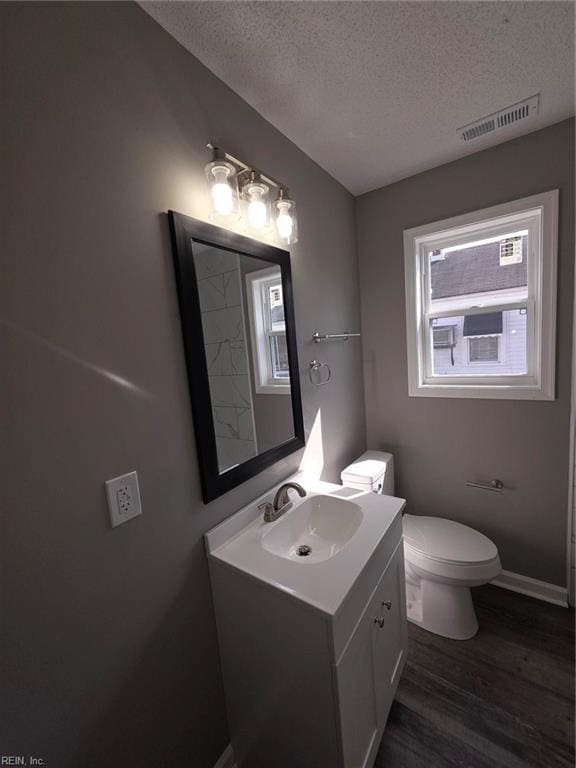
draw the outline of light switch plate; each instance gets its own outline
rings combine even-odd
[[[105,482],[111,524],[113,528],[141,514],[142,513],[140,496],[138,483],[137,472],[134,471],[127,474],[109,480]]]

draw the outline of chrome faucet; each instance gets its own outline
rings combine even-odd
[[[275,495],[273,503],[265,502],[257,507],[265,512],[263,516],[265,522],[273,522],[290,509],[293,505],[289,498],[288,493],[290,489],[296,490],[301,498],[306,497],[306,491],[300,484],[293,482],[288,482],[280,486]]]

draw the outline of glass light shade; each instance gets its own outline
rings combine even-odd
[[[267,228],[269,219],[269,207],[268,198],[269,186],[260,181],[250,181],[244,185],[242,192],[246,207],[246,211],[247,229],[256,232],[261,232]]]
[[[296,213],[296,205],[294,201],[284,197],[282,195],[274,202],[276,231],[279,242],[285,245],[289,245],[298,242],[298,233]]]
[[[211,203],[211,219],[219,221],[231,221],[239,218],[238,193],[235,167],[226,161],[218,159],[206,164],[206,173]]]

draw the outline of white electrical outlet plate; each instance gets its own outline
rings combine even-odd
[[[113,528],[125,522],[142,513],[137,473],[134,471],[127,474],[108,480],[105,484],[111,523]]]

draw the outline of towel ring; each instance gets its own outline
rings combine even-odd
[[[327,363],[323,363],[316,360],[314,360],[309,363],[309,377],[312,384],[317,387],[322,386],[328,383],[331,379],[331,371],[330,367]],[[327,378],[323,381],[320,380],[316,381],[312,373],[318,373],[318,376],[320,376],[320,370],[325,367],[327,368]]]

